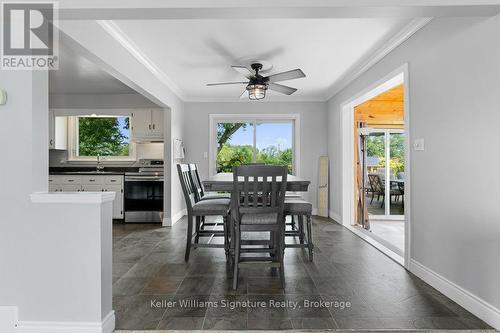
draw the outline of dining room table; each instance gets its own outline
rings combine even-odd
[[[222,173],[218,173],[208,178],[209,179],[202,182],[206,191],[213,192],[233,192],[233,173],[229,172],[224,172]],[[287,191],[294,192],[307,192],[310,184],[310,181],[300,177],[293,175],[288,174],[287,177]],[[244,182],[243,177],[239,179],[239,183],[243,188]]]
[[[203,185],[206,191],[211,192],[227,192],[232,193],[234,189],[233,180],[233,172],[222,172],[211,176],[206,180],[203,181]],[[289,174],[287,177],[287,184],[286,188],[287,192],[308,192],[310,181],[301,177]],[[238,202],[232,195],[231,197],[231,220],[230,235],[233,235],[234,231],[234,224],[237,219],[236,214]],[[245,182],[242,176],[238,180],[239,187],[243,188]],[[231,240],[230,248],[232,254],[234,250],[234,245]],[[281,177],[277,177],[277,183],[281,182]],[[263,185],[263,181],[259,183],[259,187]],[[249,181],[253,181],[251,176]]]

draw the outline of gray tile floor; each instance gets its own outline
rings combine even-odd
[[[193,252],[189,263],[184,263],[184,253],[186,218],[170,228],[162,228],[157,225],[129,224],[114,224],[113,280],[113,302],[117,320],[116,329],[136,330],[191,329],[235,330],[252,329],[268,330],[281,329],[415,329],[489,329],[486,324],[408,272],[374,248],[334,222],[318,218],[313,219],[313,231],[316,246],[314,263],[309,262],[305,250],[287,248],[285,258],[286,289],[281,291],[278,275],[261,265],[241,269],[238,291],[231,291],[232,275],[226,266],[223,249],[198,249]]]

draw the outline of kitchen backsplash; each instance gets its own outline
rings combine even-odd
[[[136,143],[137,156],[137,160],[142,159],[163,159],[164,153],[164,143]],[[67,163],[68,155],[67,150],[49,150],[49,166],[52,167],[76,166],[79,163],[73,162]],[[125,162],[117,162],[116,165],[123,166]],[[106,162],[106,165],[112,166],[112,163]],[[131,163],[129,165],[133,167],[135,163]],[[82,163],[82,165],[87,165],[90,163]]]

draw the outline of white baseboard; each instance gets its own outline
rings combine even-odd
[[[414,274],[455,302],[496,329],[500,329],[500,310],[487,302],[452,282],[413,259],[410,260],[409,270]]]
[[[18,308],[15,306],[0,306],[0,333],[14,333],[15,331],[16,324],[18,320]]]
[[[114,311],[111,311],[104,319],[102,322],[60,322],[38,321],[19,321],[17,325],[16,333],[112,333],[115,328],[115,318]]]
[[[162,225],[167,227],[171,227],[172,226],[176,223],[185,215],[187,215],[187,211],[186,209],[182,209],[182,210],[175,214],[174,215],[172,218],[165,217],[164,216]]]
[[[329,217],[336,221],[337,223],[342,224],[342,219],[341,215],[331,210],[329,210]]]

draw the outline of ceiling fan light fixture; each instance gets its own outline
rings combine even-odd
[[[265,98],[267,87],[267,85],[263,84],[249,84],[246,88],[249,94],[249,99],[252,100],[259,100]]]

